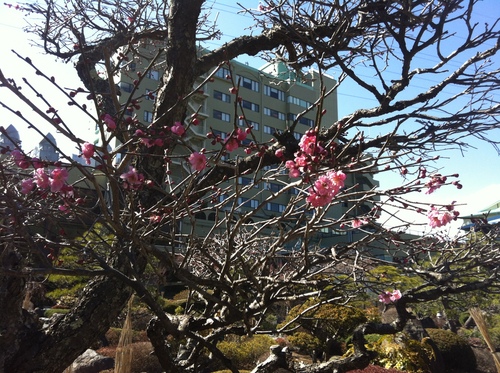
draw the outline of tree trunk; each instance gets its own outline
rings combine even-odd
[[[82,353],[105,333],[127,303],[132,290],[116,277],[99,277],[90,282],[88,286],[83,290],[79,303],[65,316],[55,316],[48,328],[42,330],[40,323],[26,318],[27,312],[20,313],[21,305],[18,300],[23,298],[24,291],[22,287],[12,284],[9,299],[14,296],[16,300],[15,308],[11,310],[4,309],[9,302],[2,302],[1,309],[4,321],[13,318],[5,316],[15,315],[17,319],[11,330],[17,330],[16,334],[8,333],[5,338],[1,339],[1,360],[5,372],[28,373],[38,372],[51,373],[62,372]],[[11,282],[17,279],[10,278]],[[11,346],[7,349],[2,347]]]

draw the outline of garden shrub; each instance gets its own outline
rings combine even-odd
[[[144,372],[151,373],[161,373],[163,370],[155,354],[152,354],[153,348],[152,344],[149,342],[136,342],[129,345],[131,349],[132,356],[130,366],[130,373],[140,373]],[[116,358],[117,347],[104,347],[97,350],[98,353],[104,356],[108,356],[114,358]],[[109,371],[112,373],[116,370],[113,369]]]
[[[460,371],[469,372],[474,370],[477,365],[476,359],[473,351],[466,339],[448,330],[436,329],[426,329],[427,332],[432,340],[434,341],[442,355],[447,371]]]
[[[374,365],[368,365],[366,368],[353,370],[346,372],[347,373],[404,373],[403,371],[396,369],[391,368],[389,369]]]
[[[114,346],[118,345],[118,343],[122,330],[121,328],[112,327],[106,332],[105,337],[109,344],[109,345]],[[146,331],[144,330],[139,331],[133,330],[132,335],[132,342],[145,342],[149,341]]]
[[[408,338],[403,332],[396,335],[389,335],[381,336],[375,343],[369,343],[367,347],[371,350],[376,351],[378,355],[374,363],[385,368],[393,368],[412,373],[426,373],[430,371],[432,363],[435,359],[434,351],[432,347],[425,339],[421,342]]]
[[[143,372],[154,373],[159,373],[164,372],[160,364],[156,355],[152,354],[153,350],[152,344],[149,342],[138,342],[131,344],[132,352],[131,373],[139,373]]]
[[[316,349],[322,345],[322,342],[316,337],[315,337],[309,333],[305,332],[297,332],[292,335],[288,337],[288,340],[292,346],[298,349],[301,353],[310,354]]]
[[[231,360],[236,367],[240,369],[252,369],[258,361],[260,357],[268,353],[271,346],[277,344],[272,337],[265,335],[256,335],[252,337],[237,337],[232,340],[227,339],[221,342],[219,342],[217,346],[222,353]]]

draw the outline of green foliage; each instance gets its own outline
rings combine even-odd
[[[393,368],[405,371],[411,373],[425,373],[430,371],[430,367],[432,362],[435,358],[434,352],[431,346],[425,339],[421,342],[409,338],[405,334],[401,333],[395,336],[391,335],[382,336],[375,342],[370,343],[366,346],[370,349],[377,352],[378,356],[374,363],[388,369]]]
[[[493,343],[496,347],[500,347],[500,316],[499,314],[495,314],[488,317],[487,316],[488,331]]]
[[[442,355],[447,371],[452,371],[456,370],[463,371],[472,371],[476,368],[477,362],[473,351],[466,339],[448,330],[436,329],[426,329],[430,337],[434,341]]]
[[[50,318],[51,317],[55,314],[65,314],[69,312],[71,310],[67,309],[53,308],[55,309],[49,309],[44,312],[44,317]]]
[[[231,360],[234,365],[239,368],[250,368],[254,367],[259,358],[263,355],[269,352],[269,348],[276,343],[272,337],[265,335],[256,335],[252,337],[240,337],[228,338],[221,342],[219,342],[217,346],[222,353]]]
[[[285,323],[301,315],[298,321],[291,326],[298,324],[304,329],[308,331],[321,340],[325,341],[327,337],[333,337],[337,339],[343,339],[348,337],[357,326],[367,321],[367,317],[364,311],[357,308],[328,304],[323,304],[308,310],[307,309],[318,303],[318,299],[311,299],[300,305],[292,308],[286,318]]]
[[[186,304],[186,300],[171,300],[165,299],[163,302],[163,307],[162,307],[165,312],[171,314],[176,314],[176,310],[180,307],[182,307],[184,311]]]
[[[297,332],[292,335],[288,337],[288,342],[289,341],[291,345],[299,349],[302,353],[311,354],[313,350],[315,350],[323,344],[320,340],[309,333],[305,332]]]
[[[386,265],[380,265],[369,271],[369,280],[379,284],[383,287],[385,286],[387,291],[396,288],[403,292],[408,289],[413,288],[421,284],[422,280],[417,277],[411,277],[406,273],[402,270],[394,266]]]
[[[50,299],[55,302],[59,300],[63,297],[71,297],[76,298],[80,292],[86,285],[86,278],[79,276],[72,276],[54,275],[50,275],[48,281],[48,287],[54,289],[46,293],[46,297]]]

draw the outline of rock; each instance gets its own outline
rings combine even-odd
[[[104,370],[110,369],[114,368],[114,359],[110,357],[105,356],[98,354],[95,350],[88,349],[74,361],[71,367],[71,373],[98,373]]]

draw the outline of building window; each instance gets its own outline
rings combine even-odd
[[[127,69],[130,71],[135,72],[136,70],[136,64],[135,62],[131,62],[127,65]]]
[[[203,212],[197,212],[195,215],[195,219],[205,220],[207,219],[205,213]]]
[[[153,113],[148,111],[144,111],[144,121],[148,122],[152,122],[153,118]]]
[[[258,131],[259,129],[259,124],[260,123],[245,119],[238,119],[238,125],[242,127],[248,128],[249,126]]]
[[[314,127],[314,120],[305,117],[301,117],[299,120],[299,123],[303,124],[309,127]]]
[[[245,177],[239,177],[238,179],[238,183],[241,185],[250,185],[254,183],[254,182],[253,178]],[[256,183],[252,186],[255,188],[259,188],[259,185],[260,184]]]
[[[313,105],[313,104],[309,102],[304,100],[297,97],[292,96],[288,96],[288,100],[287,98],[288,103],[297,105],[302,107],[307,108]]]
[[[152,90],[146,89],[145,92],[145,96],[146,100],[153,101],[156,99],[156,92]]]
[[[272,202],[268,202],[267,204],[266,202],[266,210],[275,212],[279,212],[281,213],[285,211],[286,207],[286,205],[281,204]]]
[[[212,130],[212,134],[213,133],[215,137],[218,137],[224,140],[226,137],[226,133],[218,130]]]
[[[246,109],[253,110],[251,111],[259,112],[260,108],[259,105],[246,100],[242,100],[241,103],[242,107]]]
[[[302,134],[297,132],[293,132],[293,135],[296,140],[300,141],[303,135]]]
[[[159,71],[155,70],[149,70],[148,72],[147,70],[146,76],[147,78],[158,81],[160,76]]]
[[[231,75],[230,70],[226,68],[222,67],[223,68],[219,68],[214,75],[220,78],[226,79],[227,77]]]
[[[224,102],[230,103],[231,101],[231,96],[228,94],[218,91],[214,90],[213,95],[214,98],[218,100],[220,100]]]
[[[298,121],[298,123],[305,125],[309,127],[314,127],[314,120],[305,117],[301,117]],[[295,121],[297,117],[298,116],[292,113],[288,113],[288,120],[293,121]]]
[[[238,199],[238,203],[241,207],[245,207],[254,209],[258,208],[259,204],[259,201],[255,199],[251,199],[243,197],[239,197]]]
[[[282,101],[285,101],[285,92],[276,88],[265,85],[264,88],[264,94],[271,97],[275,98]]]
[[[129,93],[133,91],[134,85],[130,83],[124,82],[120,82],[120,89],[125,92]]]
[[[269,190],[273,192],[279,192],[282,188],[283,190],[283,185],[275,183],[266,182],[264,185],[265,185],[265,189]]]
[[[276,131],[277,132],[276,128],[270,126],[264,125],[264,133],[273,135]]]
[[[230,116],[230,114],[222,112],[217,110],[213,110],[213,117],[216,119],[223,120],[221,121],[229,122],[231,121]]]
[[[259,84],[260,83],[256,81],[249,78],[238,75],[238,81],[241,87],[242,87],[258,92],[260,91]]]
[[[285,114],[276,110],[268,108],[264,108],[264,114],[284,121],[286,118]]]

